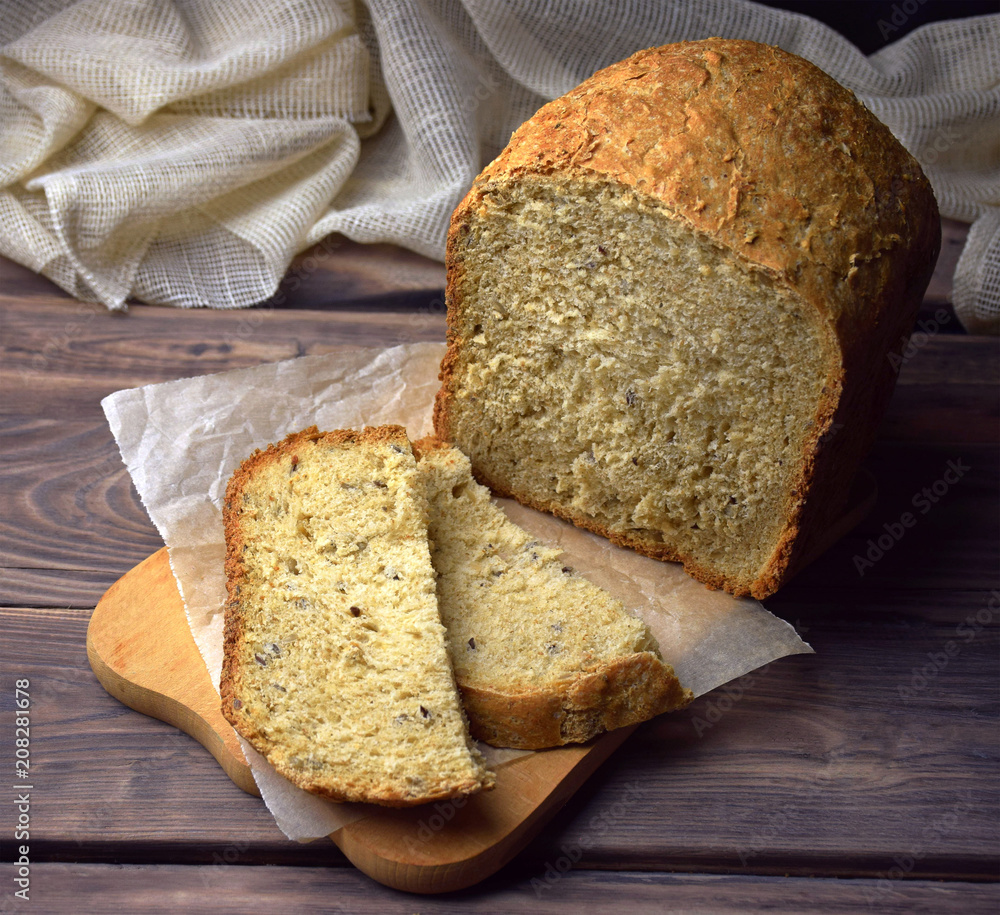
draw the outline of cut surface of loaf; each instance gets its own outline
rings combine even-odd
[[[445,633],[437,609],[427,534],[426,503],[409,442],[401,426],[382,426],[358,432],[344,430],[321,434],[314,427],[248,457],[230,481],[224,507],[227,585],[224,667],[221,686],[223,715],[284,776],[305,790],[336,800],[403,806],[472,793],[493,786],[494,779],[471,742],[446,650]]]
[[[556,514],[656,558],[680,560],[696,578],[739,595],[767,596],[792,574],[840,511],[861,458],[870,445],[896,377],[888,353],[904,344],[936,256],[940,229],[933,194],[918,165],[853,95],[807,61],[753,42],[712,39],[650,49],[605,70],[539,111],[483,173],[453,216],[447,254],[449,345],[435,411],[436,434],[469,454],[476,476],[495,491]]]
[[[492,501],[488,490],[473,479],[468,459],[461,451],[430,438],[414,444],[428,501],[432,558],[437,574],[437,595],[452,662],[473,736],[497,746],[537,749],[587,740],[603,731],[636,723],[687,704],[692,697],[661,658],[655,641],[645,624],[630,614],[620,601],[566,566],[559,551],[545,546],[510,521]]]

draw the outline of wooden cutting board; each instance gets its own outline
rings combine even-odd
[[[486,878],[515,856],[600,764],[635,730],[632,726],[606,734],[587,745],[540,751],[498,768],[496,789],[467,799],[461,808],[451,801],[400,810],[372,806],[372,816],[339,829],[331,838],[355,866],[380,883],[409,892],[434,893],[461,889]],[[164,547],[132,570],[110,588],[93,612],[87,638],[88,659],[99,681],[112,696],[134,709],[167,722],[190,734],[209,750],[240,789],[260,795],[231,725],[222,717],[218,695],[191,634]]]
[[[344,827],[330,836],[352,863],[375,880],[393,888],[418,893],[446,892],[467,887],[489,876],[514,857],[596,769],[635,729],[631,726],[604,735],[585,745],[545,750],[514,760],[498,769],[496,790],[471,797],[460,808],[452,801],[401,810],[372,807],[372,815]],[[205,745],[240,789],[260,795],[231,725],[222,717],[219,698],[188,626],[165,547],[126,574],[109,589],[95,609],[87,632],[88,660],[101,683],[110,694],[132,708],[176,726]],[[877,493],[873,476],[863,469],[854,484],[844,516],[828,528],[810,558],[815,558],[857,524],[873,506]]]

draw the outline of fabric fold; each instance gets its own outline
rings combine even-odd
[[[991,278],[1000,271],[995,244],[982,243],[1000,209],[1000,14],[925,25],[867,57],[834,30],[807,16],[740,0],[640,0],[584,5],[557,0],[366,0],[291,0],[285,3],[131,0],[14,0],[0,25],[0,252],[45,274],[76,297],[122,310],[129,299],[181,306],[244,307],[271,297],[295,254],[335,231],[360,242],[390,242],[441,260],[451,213],[481,169],[502,150],[512,131],[550,99],[566,92],[597,70],[650,45],[716,36],[772,43],[812,61],[856,93],[924,165],[944,216],[978,224],[961,269],[961,320],[974,313],[977,332],[1000,332],[1000,297]],[[881,29],[888,40],[899,30],[891,24]]]

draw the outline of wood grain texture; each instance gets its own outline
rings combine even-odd
[[[341,346],[386,347],[408,342],[445,339],[444,308],[403,312],[323,312],[256,309],[240,312],[168,309],[137,305],[126,315],[108,313],[80,303],[38,302],[4,306],[4,331],[7,342],[0,367],[0,385],[10,394],[0,405],[0,413],[32,413],[31,404],[46,403],[46,419],[71,419],[82,410],[93,410],[103,396],[123,388],[328,352]]]
[[[994,387],[1000,382],[1000,342],[983,337],[944,333],[945,324],[937,335],[911,336],[914,348],[902,364],[898,376],[898,386],[980,385]],[[933,327],[934,317],[930,316],[925,326]]]
[[[134,712],[106,693],[87,663],[86,636],[91,610],[0,609],[0,626],[6,650],[17,659],[8,670],[11,676],[30,679],[33,718],[32,765],[37,774],[50,773],[45,783],[46,803],[32,810],[31,843],[34,862],[48,859],[77,860],[168,861],[211,863],[214,855],[236,845],[245,853],[252,847],[268,861],[290,863],[299,847],[288,843],[261,802],[237,788],[210,754],[186,734],[162,722]],[[346,863],[330,842],[322,858],[315,846],[305,846],[314,864]],[[12,746],[8,740],[0,745],[0,763],[13,771]],[[3,709],[9,709],[13,693],[3,691]]]
[[[477,883],[511,859],[545,822],[626,738],[633,728],[623,728],[582,746],[570,746],[526,756],[498,769],[495,790],[419,808],[390,810],[371,807],[368,816],[333,833],[330,837],[359,869],[387,886],[420,893],[451,891]],[[251,794],[259,793],[232,726],[220,715],[219,698],[192,638],[164,547],[114,584],[95,609],[88,626],[87,653],[92,670],[109,693],[131,708],[173,725],[203,744],[237,786]]]
[[[96,575],[114,580],[162,545],[127,477],[99,406],[100,398],[121,388],[313,352],[330,352],[335,346],[443,338],[443,317],[433,314],[374,314],[283,311],[238,313],[175,310],[137,306],[128,317],[110,315],[91,305],[28,301],[2,303],[5,334],[0,352],[0,431],[5,439],[6,462],[0,473],[0,600],[8,604],[93,606],[99,593],[85,583]],[[931,442],[995,443],[1000,432],[996,378],[1000,377],[1000,350],[993,339],[940,333],[929,337],[901,367],[899,383],[882,430],[881,450],[887,440],[908,444],[879,463],[879,449],[869,462],[882,484],[895,479],[898,465],[933,473],[922,455]],[[979,586],[994,578],[996,551],[980,546],[993,527],[979,533],[975,525],[952,531],[942,553],[933,547],[960,585],[970,570]],[[68,595],[60,580],[32,575],[30,569],[83,572],[85,585],[78,596]],[[972,503],[959,492],[953,498],[954,512],[982,518],[989,503]],[[891,561],[880,568],[880,576],[895,567]],[[258,324],[242,323],[257,315]]]
[[[997,877],[997,625],[990,594],[1000,586],[997,540],[997,378],[1000,362],[996,339],[964,335],[949,305],[951,273],[965,229],[946,223],[943,252],[918,320],[933,321],[943,307],[949,316],[907,359],[870,466],[878,479],[881,499],[864,525],[766,603],[799,628],[819,654],[777,662],[671,718],[639,729],[513,862],[473,891],[415,900],[378,886],[354,870],[331,841],[301,846],[286,841],[261,803],[235,787],[204,748],[175,728],[127,709],[104,692],[86,663],[85,636],[91,609],[107,585],[161,545],[129,482],[99,407],[99,398],[121,388],[354,345],[443,338],[439,266],[391,248],[334,248],[283,285],[284,300],[249,312],[192,312],[135,305],[127,317],[79,304],[43,279],[0,258],[0,425],[5,457],[0,473],[0,618],[8,676],[30,677],[33,696],[32,760],[46,781],[31,814],[35,911],[247,911],[255,908],[348,911],[603,911],[617,907],[646,911],[996,911],[997,887],[979,882]],[[852,559],[958,456],[973,468],[861,577]],[[579,860],[567,875],[547,884],[546,873],[566,862],[567,851]],[[950,641],[962,649],[937,670],[933,665]],[[0,765],[8,764],[12,746],[0,742]],[[4,690],[0,705],[9,714],[11,696]]]
[[[999,615],[970,639],[955,634],[958,624],[988,607],[989,594],[971,591],[949,598],[915,589],[888,606],[876,596],[812,594],[810,600],[787,600],[774,609],[797,625],[819,654],[782,660],[694,703],[690,708],[643,727],[595,775],[520,857],[521,866],[557,860],[564,845],[580,852],[580,865],[632,869],[724,869],[738,873],[873,874],[892,867],[893,856],[920,847],[914,875],[987,875],[996,868],[998,784],[996,739]],[[283,839],[263,805],[235,789],[203,747],[173,728],[130,711],[105,694],[89,671],[83,646],[88,614],[84,611],[13,610],[0,617],[17,675],[31,678],[38,734],[32,751],[39,770],[60,773],[46,785],[46,801],[33,822],[33,844],[40,859],[207,862],[237,844],[240,863],[327,864],[343,860],[327,843],[298,846]],[[898,691],[952,639],[962,650],[905,702]],[[938,826],[931,844],[924,831]],[[960,819],[945,830],[950,812]]]
[[[855,913],[879,912],[888,915],[994,914],[1000,901],[1000,888],[995,884],[940,882],[897,878],[895,874],[855,880],[612,872],[572,869],[546,880],[544,876],[528,876],[507,870],[478,887],[448,896],[413,898],[374,884],[353,870],[305,867],[143,866],[57,863],[34,865],[31,911],[90,913],[125,912],[135,915],[168,911],[209,915],[242,915],[247,912],[323,912],[332,915],[390,915],[517,912],[521,915],[541,915],[558,911],[597,915],[626,910],[637,915],[683,912],[692,915],[743,915],[750,910],[799,915],[804,912]],[[0,864],[0,874],[8,886],[14,866]],[[9,904],[0,903],[0,911],[20,911]]]
[[[119,578],[122,561],[137,563],[163,545],[138,498],[106,422],[91,411],[90,421],[72,420],[61,422],[24,416],[0,418],[5,444],[5,461],[0,482],[0,560],[4,568],[101,571],[116,571]],[[41,604],[37,595],[25,603]],[[56,607],[64,601],[51,601]],[[78,597],[72,605],[80,606]]]
[[[64,582],[26,575],[25,569],[78,570],[91,576],[107,574],[112,582],[163,545],[140,502],[103,418],[57,422],[8,417],[0,422],[8,440],[6,464],[0,471],[0,572],[3,590],[0,600],[8,605],[93,607],[100,595],[88,584],[77,595],[67,594]],[[1000,462],[995,446],[879,442],[865,464],[879,483],[879,501],[863,525],[799,575],[820,586],[829,582],[861,590],[926,582],[936,587],[994,587],[1000,565],[996,511]],[[859,576],[852,557],[867,554],[867,540],[884,534],[883,524],[894,524],[906,510],[921,519],[874,567]],[[924,486],[932,486],[948,471],[948,460],[962,460],[972,469],[922,516],[912,503]]]
[[[118,577],[115,572],[105,572],[88,570],[17,568],[0,568],[0,605],[29,607],[89,608],[94,606]]]
[[[990,879],[997,871],[997,748],[993,731],[997,713],[997,630],[982,633],[970,644],[956,640],[953,627],[876,626],[852,616],[838,630],[826,623],[807,629],[818,655],[786,659],[697,701],[682,720],[662,719],[640,730],[624,752],[610,759],[589,796],[577,797],[568,820],[556,820],[524,856],[550,858],[556,847],[585,846],[608,814],[621,813],[613,822],[616,844],[628,842],[629,865],[638,869],[682,869],[767,874],[873,875],[888,869],[897,855],[911,854],[914,874]],[[961,654],[925,680],[915,678],[951,640],[959,643]],[[618,859],[601,843],[584,856],[590,866],[615,868]],[[698,836],[713,836],[708,855]],[[649,771],[658,771],[655,787],[647,785]],[[899,687],[909,688],[913,698],[901,699]]]
[[[260,794],[233,729],[222,716],[218,697],[187,623],[184,607],[171,570],[166,548],[162,548],[109,588],[92,614],[87,633],[87,652],[89,664],[104,688],[123,704],[173,725],[202,743],[236,785],[249,794]]]

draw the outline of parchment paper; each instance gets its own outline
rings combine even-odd
[[[221,514],[226,485],[233,471],[253,450],[315,423],[323,430],[389,423],[404,424],[412,440],[431,432],[431,411],[444,344],[422,343],[384,350],[348,348],[333,353],[115,392],[101,403],[142,502],[165,542],[194,639],[218,690],[222,661],[225,550]],[[539,539],[563,550],[568,562],[593,581],[611,591],[648,624],[682,683],[700,695],[779,657],[812,651],[789,626],[755,602],[711,591],[688,577],[678,565],[648,559],[544,514],[505,499],[497,501],[511,518]],[[292,786],[241,738],[241,744],[267,806],[288,838],[304,841],[321,837],[372,812],[367,804],[333,804]],[[494,768],[524,753],[481,746]]]

